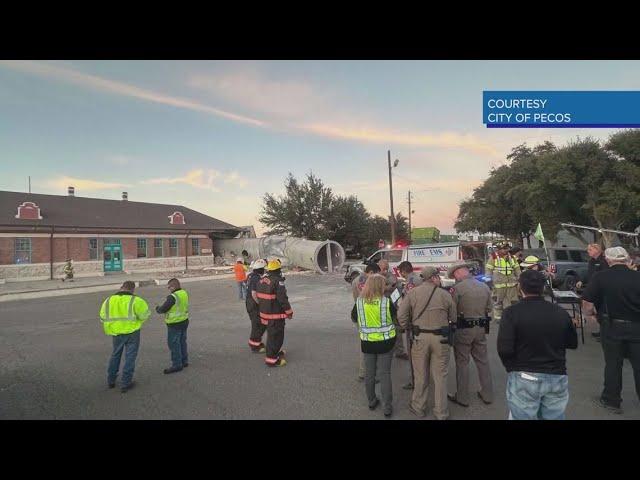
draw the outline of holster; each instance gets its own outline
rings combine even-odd
[[[486,335],[490,330],[490,317],[470,318],[466,318],[459,314],[456,325],[458,329],[465,329],[475,327],[475,326],[484,327]]]

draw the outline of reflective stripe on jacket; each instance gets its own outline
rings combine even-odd
[[[149,318],[150,314],[147,303],[143,299],[132,294],[122,293],[117,293],[107,298],[103,303],[100,312],[100,317],[104,330],[105,334],[113,336],[132,333],[140,329],[143,323]]]
[[[370,303],[365,303],[364,298],[358,298],[356,302],[358,325],[361,340],[374,342],[388,340],[396,336],[396,330],[391,317],[390,300],[386,297],[382,297],[374,300]]]
[[[289,303],[283,277],[279,275],[265,275],[258,283],[256,290],[256,295],[258,299],[259,314],[262,324],[266,324],[271,320],[283,320],[293,315],[293,311]]]
[[[486,265],[487,274],[492,278],[494,288],[504,288],[516,286],[518,276],[520,272],[520,267],[513,257],[509,256],[505,257],[491,257]]]
[[[175,301],[174,305],[170,308],[165,317],[165,322],[168,324],[175,324],[187,320],[189,317],[189,300],[187,292],[182,289],[174,291],[171,295]]]

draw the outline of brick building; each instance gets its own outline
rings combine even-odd
[[[239,228],[182,206],[128,201],[126,191],[121,200],[112,200],[76,197],[73,187],[69,187],[69,195],[63,196],[0,191],[0,279],[12,281],[61,278],[62,269],[67,258],[73,259],[75,276],[100,276],[107,272],[180,271],[213,265],[213,242],[215,238],[232,238],[240,232]]]

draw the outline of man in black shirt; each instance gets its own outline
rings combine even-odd
[[[636,391],[640,399],[640,272],[629,269],[630,259],[626,250],[620,246],[605,250],[605,258],[611,268],[595,274],[583,295],[583,309],[588,319],[593,319],[596,310],[602,331],[602,342],[605,359],[604,389],[597,401],[598,404],[616,413],[621,413],[622,370],[624,357],[628,357],[633,368]]]
[[[559,420],[563,419],[569,396],[566,368],[565,349],[577,349],[577,336],[576,329],[568,313],[560,307],[544,300],[543,293],[546,280],[542,273],[532,270],[526,270],[519,276],[519,289],[524,297],[520,302],[505,309],[499,329],[497,341],[497,351],[508,373],[507,390],[507,401],[510,413],[509,418],[519,420],[536,419]]]
[[[600,244],[594,243],[588,245],[587,252],[590,258],[588,264],[588,269],[585,283],[579,281],[576,285],[577,289],[582,289],[582,287],[589,284],[596,273],[608,269],[609,267]],[[592,332],[592,336],[598,340],[600,337],[600,332]]]

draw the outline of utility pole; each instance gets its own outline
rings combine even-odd
[[[392,179],[392,171],[390,150],[388,150],[388,160],[389,178],[390,200],[390,208],[391,216],[390,220],[391,232],[391,244],[395,245],[396,240],[395,233],[396,235],[395,228],[395,218],[393,206],[393,202]],[[394,168],[398,163],[397,159],[394,164]]]
[[[412,227],[411,216],[412,212],[411,205],[411,192],[409,189],[408,194],[408,208],[409,216],[408,214],[409,230],[409,240],[411,243],[412,237]]]
[[[29,175],[28,180],[28,188],[30,194],[31,192],[31,179]]]

